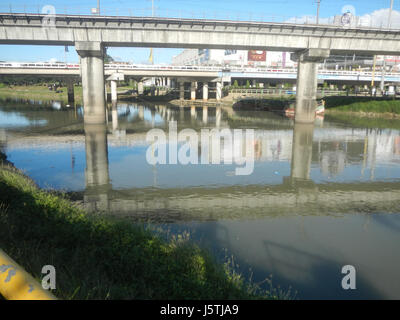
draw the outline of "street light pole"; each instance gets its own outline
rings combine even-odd
[[[316,24],[319,24],[319,16],[320,4],[321,0],[317,0],[317,11]]]
[[[390,30],[391,26],[391,19],[393,7],[393,0],[391,0],[389,12],[388,23],[388,27]]]

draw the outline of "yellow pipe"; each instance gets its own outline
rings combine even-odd
[[[56,297],[51,292],[44,290],[40,284],[30,275],[25,271],[3,251],[0,248],[0,294],[5,298],[9,300],[56,300]]]

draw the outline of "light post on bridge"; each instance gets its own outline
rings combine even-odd
[[[100,15],[100,0],[97,0],[97,6],[96,8],[92,8],[91,11],[92,14]]]

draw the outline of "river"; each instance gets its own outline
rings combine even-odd
[[[119,103],[108,108],[108,124],[104,126],[84,125],[82,107],[64,107],[57,103],[47,105],[31,101],[1,101],[0,106],[0,147],[14,165],[25,172],[42,188],[60,190],[70,193],[77,202],[88,210],[103,212],[131,221],[143,221],[174,234],[189,233],[192,240],[210,249],[221,262],[232,256],[237,270],[257,283],[272,277],[272,285],[303,299],[400,299],[400,158],[400,131],[393,129],[361,128],[319,117],[313,125],[297,125],[289,118],[262,111],[234,111],[228,107],[176,107],[159,104],[133,103]],[[206,141],[216,141],[208,134],[212,129],[231,136],[232,140],[223,140],[217,153],[207,153]],[[356,289],[344,289],[342,267],[352,265],[356,272]],[[178,138],[155,146],[148,138],[148,132],[174,137],[171,131],[176,125]],[[190,153],[186,152],[184,138],[186,134],[193,137]],[[162,158],[164,150],[166,164],[151,163],[149,156]],[[240,163],[231,157],[236,149],[245,161]],[[195,159],[197,163],[182,164],[185,159]],[[246,165],[248,170],[243,174],[238,174]],[[202,132],[208,137],[203,141]],[[251,157],[245,158],[247,150]]]

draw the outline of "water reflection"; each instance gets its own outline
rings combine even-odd
[[[89,210],[102,211],[135,220],[139,219],[167,225],[174,233],[187,228],[196,240],[202,241],[218,254],[225,248],[232,253],[244,272],[251,266],[255,278],[260,281],[270,274],[274,274],[274,282],[285,288],[290,285],[297,289],[301,298],[400,298],[400,285],[399,281],[400,255],[398,250],[400,217],[400,134],[398,130],[365,129],[334,124],[327,121],[313,125],[299,124],[266,112],[235,112],[228,108],[218,107],[180,107],[123,103],[110,105],[109,125],[84,125],[79,108],[77,118],[74,109],[55,111],[21,109],[17,112],[29,123],[23,127],[5,127],[0,133],[1,143],[9,158],[43,187],[49,186],[81,192],[85,207]],[[191,128],[199,132],[202,128],[234,130],[250,128],[256,131],[251,143],[255,157],[254,174],[247,176],[234,176],[235,165],[148,165],[145,154],[149,144],[146,140],[146,133],[152,128],[168,129],[168,122],[178,121],[178,129]],[[346,264],[353,264],[358,272],[358,289],[354,293],[340,289],[341,267]],[[9,122],[17,108],[0,108]],[[220,160],[224,159],[227,146],[221,141]],[[244,150],[246,144],[244,139],[240,144]],[[45,121],[40,125],[36,125],[38,120]],[[74,166],[71,173],[72,153]]]
[[[107,132],[106,125],[89,124],[85,124],[84,131],[85,129],[85,141],[86,163],[85,177],[86,187],[84,197],[85,208],[91,211],[103,210],[105,211],[109,209],[109,192],[111,188],[109,177],[109,168],[107,144]]]
[[[308,180],[310,176],[310,169],[312,156],[313,138],[314,124],[307,124],[295,123],[293,131],[292,157],[291,164],[291,178],[295,179],[299,179]]]

